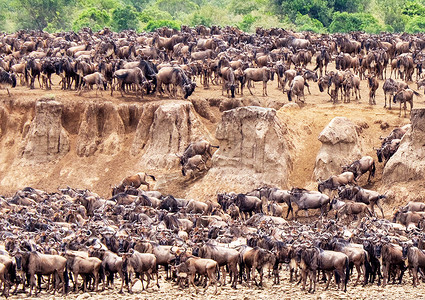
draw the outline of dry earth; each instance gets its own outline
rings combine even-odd
[[[124,104],[140,106],[151,104],[180,103],[181,100],[171,100],[166,97],[158,98],[147,96],[142,100],[129,96],[122,98],[118,96],[112,97],[104,92],[102,97],[95,97],[95,91],[89,91],[80,96],[73,91],[62,91],[57,84],[49,91],[21,87],[11,90],[13,96],[8,98],[5,90],[1,91],[0,106],[17,107],[9,118],[7,125],[0,118],[0,194],[10,196],[18,189],[29,186],[53,192],[59,187],[69,186],[79,188],[88,188],[105,197],[110,196],[110,185],[118,183],[125,176],[140,171],[140,155],[131,155],[131,148],[135,133],[134,125],[130,124],[120,137],[120,148],[113,150],[97,151],[91,156],[78,156],[76,146],[79,133],[73,129],[80,120],[72,119],[73,114],[78,118],[78,110],[87,103],[102,103],[109,102],[116,106]],[[316,156],[321,146],[317,138],[325,126],[336,116],[346,117],[364,128],[360,134],[365,155],[370,155],[375,158],[376,154],[373,148],[380,145],[379,136],[385,136],[395,127],[409,123],[409,118],[399,117],[398,107],[394,107],[391,111],[383,108],[384,100],[381,80],[376,98],[377,106],[368,105],[368,90],[366,81],[361,81],[361,100],[333,105],[326,93],[320,93],[316,83],[311,83],[311,96],[306,90],[306,104],[300,109],[278,109],[277,116],[298,137],[293,140],[293,169],[290,174],[288,187],[300,186],[316,190],[316,184],[312,177]],[[243,299],[291,299],[325,299],[329,298],[348,299],[402,299],[425,298],[424,284],[414,290],[410,285],[411,281],[410,276],[406,276],[403,286],[390,285],[383,289],[375,285],[364,288],[350,285],[346,294],[336,291],[334,286],[330,291],[323,292],[323,285],[319,285],[317,294],[310,295],[300,291],[300,287],[288,282],[288,272],[282,270],[283,279],[281,285],[275,286],[267,279],[265,289],[242,287],[235,291],[227,287],[219,287],[219,294],[213,297],[211,289],[204,295],[191,295],[161,280],[161,289],[151,288],[147,292],[119,295],[117,289],[96,294],[69,294],[66,299],[102,298],[107,299],[140,299],[151,298],[170,299],[174,298]],[[53,97],[67,107],[67,119],[62,120],[63,126],[69,130],[70,151],[63,157],[52,163],[30,163],[22,161],[22,131],[28,121],[32,119],[33,107],[36,100],[46,96]],[[158,178],[155,189],[180,197],[189,197],[202,200],[213,199],[217,191],[246,191],[244,184],[224,182],[216,179],[206,181],[202,178],[192,180],[182,177],[179,168],[150,169]],[[276,80],[268,83],[268,97],[261,97],[261,85],[257,83],[252,97],[247,90],[240,100],[245,104],[275,107],[288,103],[286,94],[277,89]],[[384,204],[387,218],[392,214],[393,208],[406,201],[410,194],[415,194],[417,199],[424,199],[425,183],[403,184],[409,193],[393,197],[390,202]],[[211,99],[225,100],[221,95],[221,87],[215,86],[205,89],[199,83],[194,95],[189,98],[192,102]],[[222,114],[217,107],[211,107],[209,119],[198,116],[209,133],[213,143],[216,129]],[[376,175],[371,185],[366,185],[365,178],[361,178],[361,184],[368,188],[385,192],[381,182],[382,164],[378,164]],[[414,108],[425,107],[424,97],[420,98],[414,97]],[[391,126],[383,131],[379,125],[385,121]],[[43,292],[41,297],[47,299],[53,297]],[[12,297],[12,299],[22,299],[22,295]]]

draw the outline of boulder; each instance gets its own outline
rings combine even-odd
[[[362,154],[360,140],[354,123],[345,117],[336,117],[328,124],[320,134],[318,138],[322,145],[317,155],[313,175],[313,180],[324,180],[333,175],[341,174],[341,166],[361,158]]]
[[[213,183],[216,189],[241,191],[245,192],[262,185],[268,184],[284,188],[288,188],[288,180],[289,174],[292,169],[292,162],[289,154],[288,137],[288,131],[286,125],[279,120],[274,109],[248,106],[225,111],[216,131],[216,139],[219,140],[220,147],[214,154],[212,160],[212,167],[201,183],[208,186],[208,182]]]
[[[24,128],[23,150],[22,153],[23,158],[39,162],[47,162],[56,160],[62,157],[69,152],[70,148],[69,136],[65,129],[62,127],[61,120],[63,108],[62,103],[53,99],[43,98],[35,102],[35,116],[33,120],[27,124],[26,129]]]
[[[154,112],[153,117],[153,121],[150,127],[145,149],[141,157],[141,165],[144,170],[162,168],[167,169],[178,168],[179,164],[179,160],[176,154],[182,154],[185,149],[191,142],[203,139],[211,140],[211,135],[198,118],[191,102],[181,101],[160,105]]]
[[[409,129],[401,140],[400,145],[397,151],[390,159],[387,163],[384,169],[382,179],[385,186],[390,186],[396,183],[400,183],[414,181],[423,181],[425,177],[425,109],[413,109],[411,115],[411,129]]]

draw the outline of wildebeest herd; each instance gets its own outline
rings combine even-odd
[[[119,291],[131,291],[136,279],[140,280],[144,289],[149,289],[151,279],[159,286],[158,273],[163,267],[167,279],[177,287],[186,288],[214,285],[216,291],[229,280],[232,288],[251,285],[263,286],[263,276],[271,276],[274,284],[280,284],[283,266],[290,270],[290,282],[299,282],[303,291],[309,278],[309,292],[315,292],[317,282],[324,280],[328,289],[333,277],[339,288],[345,290],[355,267],[357,275],[355,283],[385,285],[391,280],[401,282],[406,269],[410,271],[415,287],[423,276],[425,239],[423,234],[425,203],[409,202],[395,213],[392,222],[385,219],[381,203],[387,195],[359,186],[360,178],[368,172],[368,183],[374,178],[377,163],[386,163],[397,150],[401,139],[410,126],[405,126],[392,131],[377,151],[378,162],[368,155],[341,168],[341,173],[318,183],[318,192],[295,187],[289,190],[268,186],[258,187],[246,193],[219,192],[216,199],[202,201],[179,198],[149,189],[156,176],[140,172],[125,178],[114,188],[108,200],[88,190],[65,188],[52,193],[28,187],[17,192],[12,196],[0,196],[0,239],[0,280],[3,284],[3,295],[28,291],[37,293],[41,290],[69,292],[115,288],[114,281],[119,277]],[[175,97],[181,92],[184,99],[193,95],[196,80],[206,88],[210,85],[222,85],[222,93],[232,97],[243,92],[244,86],[253,94],[254,82],[262,82],[262,95],[267,96],[267,81],[277,78],[277,87],[291,99],[305,102],[304,87],[309,88],[309,80],[317,82],[321,92],[327,91],[333,103],[350,101],[350,95],[360,99],[360,83],[366,79],[369,87],[369,103],[374,104],[379,79],[386,80],[383,86],[385,96],[390,95],[389,102],[412,103],[415,92],[407,86],[416,74],[417,87],[422,87],[423,36],[384,34],[373,36],[361,33],[328,35],[297,34],[280,29],[259,30],[254,34],[246,34],[235,28],[204,27],[190,28],[183,26],[180,32],[164,28],[154,33],[112,32],[106,29],[96,33],[87,30],[54,34],[21,31],[14,34],[3,34],[0,38],[0,83],[14,87],[18,83],[35,89],[36,78],[41,89],[52,89],[51,75],[56,74],[60,80],[59,86],[65,90],[76,90],[81,94],[90,86],[96,85],[96,92],[119,90],[122,96],[126,94],[147,95],[166,92]],[[192,176],[208,168],[214,146],[202,139],[188,146],[182,154],[177,153],[184,176],[188,174]],[[300,210],[305,211],[308,223],[298,220]],[[320,216],[308,216],[308,210],[320,210]],[[328,64],[333,61],[337,70],[328,72]],[[387,67],[391,67],[390,75],[400,79],[387,78]],[[314,58],[313,69],[306,69]],[[381,211],[375,215],[374,206]]]
[[[385,285],[391,280],[400,283],[406,270],[410,271],[414,287],[419,283],[419,277],[423,277],[425,238],[423,231],[425,223],[425,203],[411,201],[397,211],[392,222],[385,219],[380,201],[387,196],[359,187],[358,182],[363,174],[369,173],[368,183],[374,176],[376,169],[373,157],[366,156],[341,168],[342,173],[318,182],[318,192],[295,187],[286,191],[275,187],[263,186],[246,193],[218,193],[217,198],[204,201],[178,198],[150,190],[150,182],[156,180],[155,176],[141,172],[124,178],[119,185],[112,188],[112,197],[107,200],[88,190],[80,190],[67,187],[51,194],[28,186],[10,197],[0,196],[1,219],[0,274],[4,296],[29,288],[29,294],[37,293],[43,288],[49,291],[76,292],[109,288],[114,289],[114,279],[118,276],[120,293],[126,288],[130,293],[136,280],[140,280],[143,289],[148,289],[152,279],[160,290],[158,278],[159,268],[164,267],[164,276],[177,287],[198,290],[198,286],[215,286],[214,294],[218,289],[218,283],[225,285],[228,276],[232,288],[248,284],[262,287],[264,276],[270,276],[275,284],[280,284],[282,265],[286,265],[290,272],[290,282],[299,282],[303,291],[309,278],[310,284],[308,291],[315,293],[317,280],[325,280],[327,290],[334,276],[339,289],[347,290],[347,284],[356,268],[355,283]],[[206,160],[211,156],[211,145],[205,140],[191,143],[179,157],[183,172],[192,158],[198,156]],[[406,132],[407,127],[394,129],[382,142],[382,149]],[[297,221],[299,209],[306,211],[319,208],[320,216],[310,216],[307,223]],[[375,205],[381,209],[382,219],[376,216],[373,209]],[[84,282],[79,286],[79,275]]]
[[[369,104],[376,104],[376,91],[379,87],[379,80],[386,80],[382,86],[385,96],[390,95],[388,108],[391,109],[391,102],[400,103],[400,116],[403,104],[406,117],[406,103],[413,107],[413,95],[420,96],[407,84],[412,82],[414,74],[418,89],[424,85],[423,70],[425,40],[422,35],[390,34],[371,35],[359,32],[348,34],[337,34],[329,35],[309,33],[295,33],[276,28],[267,30],[259,28],[255,34],[247,34],[234,27],[216,27],[208,28],[201,26],[194,28],[183,26],[180,31],[163,28],[153,33],[137,33],[133,31],[114,33],[107,29],[94,33],[88,28],[77,33],[65,32],[52,34],[38,31],[20,31],[13,34],[1,34],[0,39],[0,83],[16,87],[17,81],[33,89],[37,80],[40,88],[52,89],[52,75],[56,74],[60,79],[59,86],[65,90],[76,89],[80,93],[96,84],[96,92],[109,89],[112,95],[114,90],[119,90],[121,95],[133,93],[142,97],[147,94],[162,95],[165,91],[173,98],[178,97],[177,90],[181,91],[182,96],[185,100],[194,92],[197,81],[206,88],[211,84],[222,85],[222,91],[233,98],[238,92],[242,95],[245,86],[253,95],[254,82],[262,82],[263,96],[267,96],[267,82],[277,77],[277,88],[288,94],[288,101],[296,100],[305,103],[304,86],[310,92],[308,80],[317,82],[321,92],[327,91],[333,103],[337,103],[340,95],[341,101],[350,102],[351,95],[360,98],[360,87],[362,80],[367,80],[366,84],[369,89]],[[335,62],[336,70],[328,71],[328,63]],[[306,69],[312,63],[311,69]]]

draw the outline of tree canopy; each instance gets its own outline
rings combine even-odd
[[[116,31],[130,29],[140,31],[146,30],[151,31],[159,27],[166,26],[178,29],[182,24],[191,26],[204,25],[235,26],[245,31],[254,32],[256,27],[279,27],[301,31],[309,31],[321,33],[360,31],[371,33],[378,33],[382,31],[416,33],[425,31],[424,17],[425,13],[425,0],[243,0],[85,0],[18,0],[10,2],[6,0],[0,0],[0,30],[13,31],[23,29],[46,30],[50,32],[68,30],[77,31],[84,27],[90,27],[95,32],[107,26]]]

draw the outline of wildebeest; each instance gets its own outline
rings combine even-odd
[[[308,85],[303,76],[297,75],[299,76],[295,76],[295,77],[290,84],[290,86],[287,94],[288,96],[288,101],[292,101],[292,96],[293,94],[297,96],[297,100],[299,101],[301,97],[303,98],[302,102],[304,103],[305,101],[304,90],[304,86],[307,85]]]
[[[382,260],[382,268],[383,282],[382,286],[385,287],[389,279],[391,270],[395,268],[400,268],[400,274],[398,279],[400,285],[404,273],[406,268],[405,263],[403,258],[402,247],[398,245],[390,243],[382,242],[376,245],[377,250],[376,251],[377,257],[380,258],[382,257],[381,262]]]
[[[187,161],[182,167],[182,175],[185,176],[186,176],[187,171],[191,171],[191,176],[194,176],[194,172],[196,171],[200,171],[199,172],[207,169],[206,163],[203,158],[202,155],[198,154],[197,155],[190,157]]]
[[[314,293],[316,289],[317,273],[318,270],[324,270],[328,275],[326,289],[328,288],[334,272],[339,276],[335,276],[338,284],[338,289],[340,286],[340,280],[342,279],[344,283],[344,291],[346,292],[347,283],[349,279],[349,257],[344,253],[320,249],[315,247],[310,248],[302,249],[298,250],[297,257],[302,270],[303,290],[305,289],[306,280],[309,274],[310,280],[310,286],[309,291]],[[312,281],[314,284],[312,287]]]
[[[204,161],[212,157],[211,148],[219,148],[219,146],[215,146],[210,144],[208,141],[204,140],[200,140],[200,141],[190,143],[186,148],[181,156],[180,156],[176,154],[179,158],[180,160],[180,164],[183,166],[187,163],[188,159],[195,156],[196,155],[200,155],[204,157]]]
[[[206,276],[208,278],[208,282],[205,288],[205,292],[212,283],[215,287],[215,290],[214,294],[218,293],[217,292],[217,280],[215,275],[218,270],[218,263],[211,259],[207,259],[191,256],[189,256],[185,261],[173,268],[179,273],[185,273],[188,275],[189,283],[189,293],[190,291],[190,285],[193,285],[197,294],[198,290],[194,282],[195,275],[198,274],[202,276]]]
[[[394,95],[393,100],[394,103],[400,102],[400,110],[399,117],[401,117],[402,104],[404,104],[404,117],[406,117],[407,103],[411,104],[410,105],[410,111],[412,110],[413,106],[413,95],[420,96],[420,94],[415,91],[408,88],[399,91]]]
[[[377,88],[378,90],[379,84],[378,80],[375,74],[369,74],[367,77],[368,81],[369,93],[369,104],[372,105],[376,105],[376,99],[375,101],[376,93]]]
[[[359,215],[362,214],[366,216],[373,217],[372,213],[369,209],[367,204],[358,202],[354,202],[348,201],[350,202],[346,202],[344,206],[343,206],[337,211],[336,215],[336,219],[342,219],[343,216]]]
[[[150,185],[146,180],[147,176],[151,177],[155,182],[156,178],[152,175],[142,172],[140,172],[135,175],[132,175],[125,178],[122,181],[119,185],[112,188],[112,197],[121,192],[124,192],[126,187],[129,187],[138,188],[142,185],[146,185],[148,190],[150,189]]]
[[[290,192],[286,190],[282,190],[277,188],[265,187],[261,187],[259,190],[260,194],[259,195],[261,200],[262,197],[266,197],[268,201],[274,201],[278,203],[286,203],[288,207],[286,218],[288,218],[290,211],[293,211],[290,198]]]
[[[266,67],[261,67],[263,68],[248,68],[244,70],[244,74],[246,81],[248,89],[250,92],[252,96],[253,94],[250,88],[251,81],[257,82],[262,80],[263,84],[263,96],[267,96],[267,82],[271,79],[273,80],[272,76],[273,74],[270,68]],[[242,87],[241,89],[241,94],[243,94]]]
[[[252,248],[248,246],[243,246],[240,251],[240,271],[239,269],[240,282],[242,281],[243,273],[246,267],[247,281],[254,280],[255,284],[261,287],[263,279],[263,270],[266,265],[275,266],[276,256],[270,251],[257,247]],[[255,276],[255,270],[260,274],[260,282],[257,284]]]
[[[384,215],[382,207],[379,200],[387,198],[385,195],[382,195],[375,191],[364,189],[358,186],[346,186],[339,191],[339,196],[342,198],[356,201],[357,202],[361,202],[371,206],[372,213],[374,214],[374,205],[378,206],[382,214],[382,218],[384,218]]]
[[[424,251],[407,243],[402,247],[402,258],[405,259],[407,258],[408,262],[408,267],[411,271],[412,277],[412,282],[415,288],[418,284],[419,286],[419,281],[418,272],[420,271],[419,268],[424,268],[425,266],[425,255]]]
[[[122,292],[125,280],[127,281],[126,277],[123,271],[122,262],[122,257],[120,257],[116,254],[111,251],[102,249],[90,249],[89,255],[99,258],[102,262],[101,266],[104,272],[103,276],[107,275],[107,279],[103,278],[100,279],[103,281],[103,290],[105,289],[106,285],[113,284],[113,280],[116,272],[118,273],[121,279],[120,293]]]
[[[18,269],[21,265],[24,271],[29,274],[30,282],[30,290],[29,295],[31,296],[33,288],[34,288],[36,283],[35,274],[40,275],[52,275],[58,278],[63,285],[62,288],[62,293],[65,294],[68,286],[68,279],[67,268],[66,264],[68,259],[58,255],[43,254],[36,251],[31,252],[21,252],[14,257],[17,259],[17,265]],[[54,292],[58,289],[59,285],[59,280],[56,280],[55,283]],[[36,295],[38,292],[36,289]]]
[[[0,68],[0,84],[9,85],[13,88],[15,88],[17,83],[16,76],[15,74],[7,72],[2,68]],[[6,88],[9,96],[11,96],[11,95],[8,88]]]
[[[79,88],[80,90],[80,95],[84,86],[86,89],[90,87],[90,88],[94,85],[96,85],[96,97],[99,89],[101,96],[102,94],[102,88],[106,88],[107,83],[103,75],[104,74],[98,73],[100,72],[97,72],[87,75],[82,78],[82,83]]]
[[[187,76],[181,68],[173,67],[164,67],[159,70],[157,77],[157,85],[161,95],[162,93],[162,83],[168,86],[171,84],[173,85],[172,96],[176,97],[177,86],[180,87],[183,93],[184,99],[187,99],[194,91],[197,83],[192,82]]]
[[[140,68],[136,67],[137,68],[129,69],[121,69],[114,72],[113,77],[117,79],[117,85],[121,93],[121,96],[124,97],[123,92],[125,89],[125,84],[134,84],[136,87],[136,96],[139,91],[141,91],[141,96],[143,99],[143,88],[144,88],[149,84],[146,78]],[[113,93],[113,88],[111,88],[111,96]]]
[[[319,181],[318,187],[318,191],[322,193],[323,193],[325,189],[335,190],[339,188],[338,187],[349,184],[355,184],[356,180],[354,176],[353,172],[347,171],[339,175],[332,175],[331,177],[324,181]]]
[[[421,202],[411,201],[403,207],[400,208],[401,213],[402,212],[407,212],[409,211],[414,212],[424,212],[425,210],[425,203]]]
[[[391,95],[390,96],[389,101],[389,109],[391,109],[391,100],[396,92],[402,89],[404,89],[408,87],[406,83],[402,81],[396,81],[393,79],[390,78],[385,81],[382,88],[383,88],[385,99],[385,103],[384,108],[387,107],[387,94]]]
[[[123,256],[123,264],[122,262],[123,272],[129,272],[129,280],[128,289],[131,294],[132,288],[136,282],[132,283],[131,277],[131,273],[134,272],[140,276],[140,280],[142,284],[142,288],[144,291],[143,279],[146,274],[147,281],[146,288],[147,290],[150,283],[151,275],[156,274],[157,287],[159,288],[158,277],[157,260],[155,254],[145,253],[141,253],[134,249],[130,249],[129,253],[125,253]]]
[[[234,249],[224,247],[216,246],[210,243],[205,243],[199,250],[199,257],[204,258],[213,259],[218,263],[218,267],[226,266],[230,273],[232,285],[231,284],[232,288],[236,288],[238,273],[237,266],[239,259],[239,252]],[[225,274],[223,274],[223,281],[225,285]]]
[[[83,257],[71,252],[66,252],[67,262],[67,267],[69,271],[73,273],[74,287],[74,291],[78,291],[78,275],[81,275],[83,279],[83,289],[86,293],[87,285],[87,276],[93,275],[95,280],[94,287],[95,287],[94,291],[98,291],[99,278],[100,280],[99,274],[102,262],[99,258],[95,257]]]
[[[394,155],[397,151],[401,141],[400,139],[392,139],[391,142],[389,142],[385,144],[380,148],[376,149],[377,154],[378,162],[383,162],[384,160],[384,165],[386,164],[393,154]]]
[[[305,210],[307,218],[308,216],[308,209],[321,209],[321,216],[326,215],[328,211],[328,207],[330,200],[328,196],[324,194],[317,192],[312,192],[302,189],[297,188],[293,188],[290,192],[291,196],[291,202],[297,204],[297,209],[295,212],[295,220],[297,219],[299,210]],[[292,217],[294,217],[293,212],[292,213]]]
[[[233,200],[235,204],[239,208],[240,212],[244,214],[245,219],[247,215],[252,216],[253,212],[259,213],[262,212],[262,201],[258,198],[254,196],[248,196],[244,194],[237,194]]]
[[[360,176],[367,172],[369,172],[368,181],[369,184],[372,176],[373,178],[375,173],[376,168],[375,167],[375,163],[372,157],[369,156],[365,156],[358,160],[357,160],[350,164],[342,167],[343,172],[352,172],[357,182],[360,177]]]

